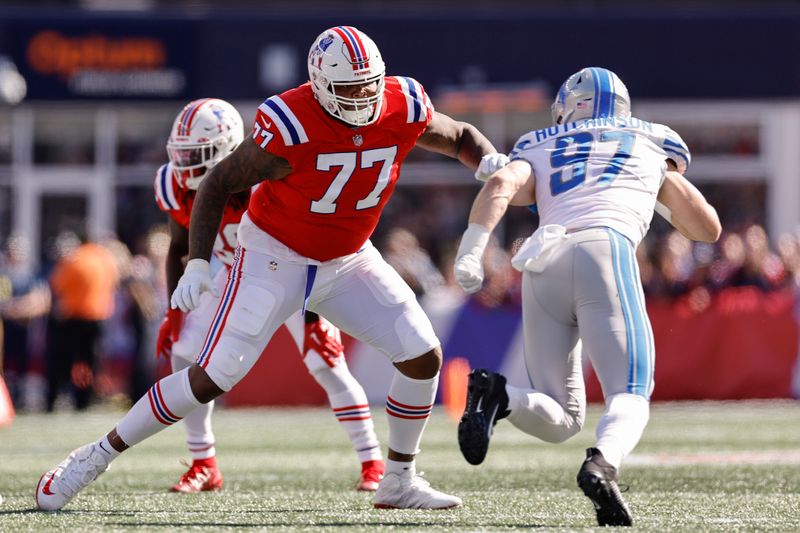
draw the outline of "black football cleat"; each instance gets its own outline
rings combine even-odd
[[[487,453],[494,426],[498,420],[509,415],[508,407],[509,399],[505,388],[506,384],[506,378],[500,374],[482,369],[476,369],[471,372],[468,379],[466,406],[458,427],[458,438],[460,450],[469,464],[477,465],[483,462]]]
[[[633,521],[630,511],[623,498],[618,486],[618,480],[617,469],[607,462],[600,451],[596,448],[588,448],[586,458],[577,476],[577,483],[584,493],[592,502],[595,508],[599,526],[631,526]]]

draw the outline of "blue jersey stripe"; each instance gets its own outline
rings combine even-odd
[[[168,165],[163,165],[161,170],[160,179],[160,185],[162,194],[162,198],[167,206],[172,210],[176,210],[179,208],[177,206],[173,205],[169,198],[166,187],[167,187],[167,177],[168,179],[167,171]]]
[[[419,96],[418,96],[412,79],[407,77],[402,77],[407,84],[409,92],[413,102],[413,107],[414,111],[413,120],[414,122],[419,121],[421,113],[421,106],[419,102]]]
[[[300,144],[300,138],[296,129],[289,118],[277,104],[270,99],[267,99],[264,103],[272,109],[287,129],[294,144]]]
[[[666,145],[673,146],[679,148],[683,150],[686,150],[687,148],[685,144],[670,140],[669,138],[665,138],[664,140],[664,144]]]

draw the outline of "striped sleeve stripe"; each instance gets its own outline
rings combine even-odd
[[[424,93],[417,81],[411,78],[398,76],[397,78],[400,84],[402,90],[406,98],[407,106],[407,124],[427,119],[427,114],[422,114],[422,105],[421,101]]]
[[[309,140],[307,135],[299,120],[280,97],[273,96],[260,105],[259,109],[275,121],[281,135],[286,146],[305,143]]]
[[[685,160],[688,160],[687,155],[686,153],[669,147],[665,146],[663,150],[669,154],[672,154],[676,155]]]
[[[688,162],[690,159],[690,152],[688,146],[680,140],[675,140],[667,136],[664,140],[663,145],[665,150],[671,149],[673,152],[681,154]]]
[[[187,443],[190,452],[204,452],[216,446],[216,443],[212,442],[211,444],[193,444],[191,442]]]
[[[172,175],[168,171],[170,167],[169,165],[162,165],[157,174],[155,187],[156,199],[161,206],[167,210],[178,210],[180,207],[174,193]]]
[[[388,396],[386,404],[386,411],[391,416],[404,419],[423,419],[429,417],[432,409],[432,404],[421,406],[414,406],[401,403]]]
[[[371,419],[371,415],[369,405],[365,404],[363,405],[358,405],[336,408],[332,409],[339,422]]]
[[[154,415],[159,422],[165,425],[171,425],[181,420],[183,418],[177,416],[168,409],[162,395],[159,381],[148,390],[148,398]]]

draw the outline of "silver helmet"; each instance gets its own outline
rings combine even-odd
[[[589,118],[614,117],[627,118],[630,114],[630,98],[626,86],[614,72],[601,67],[586,67],[569,77],[562,85],[551,108],[554,124],[561,124]]]

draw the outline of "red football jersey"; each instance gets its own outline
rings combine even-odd
[[[175,174],[169,162],[159,168],[156,174],[154,186],[156,202],[160,209],[168,213],[175,222],[188,229],[196,191],[182,187]],[[213,249],[214,253],[221,262],[230,267],[233,262],[238,226],[250,198],[250,192],[246,191],[232,196],[226,205]]]
[[[267,99],[257,110],[252,138],[264,150],[287,160],[294,170],[282,180],[262,182],[250,199],[248,214],[258,227],[305,257],[323,261],[357,252],[374,231],[384,206],[393,192],[403,160],[432,120],[433,108],[422,86],[413,79],[405,77],[386,77],[383,101],[379,118],[375,123],[353,129],[330,116],[316,100],[308,83]]]

